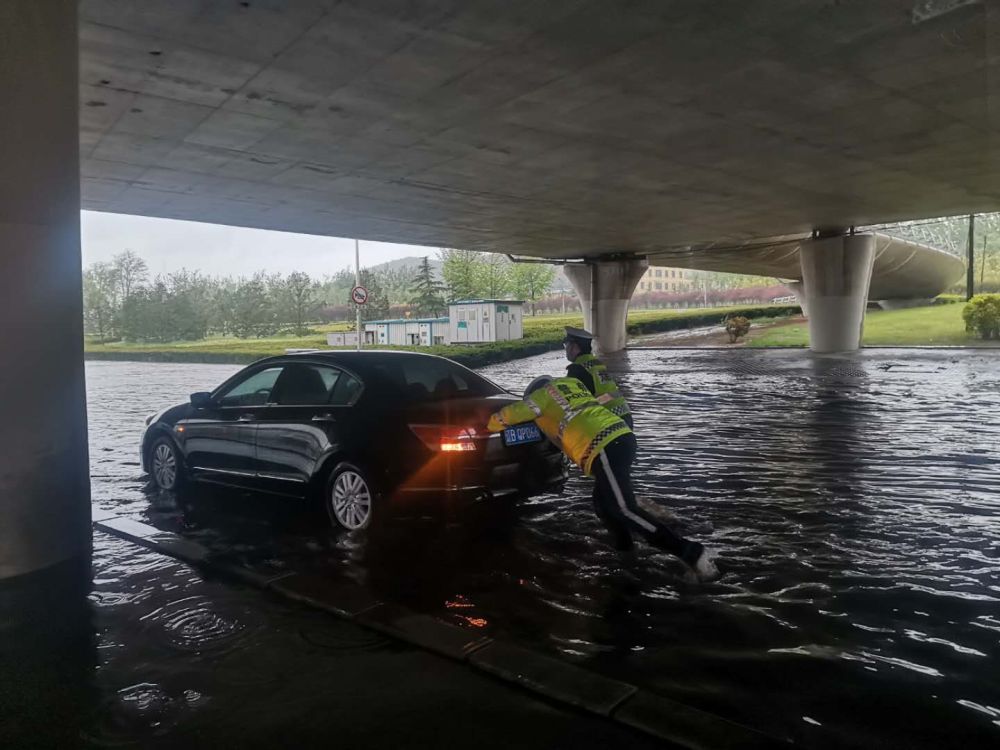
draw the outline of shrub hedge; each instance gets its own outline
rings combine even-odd
[[[963,309],[962,315],[967,331],[977,333],[982,340],[995,339],[1000,339],[1000,294],[981,294],[973,296]]]

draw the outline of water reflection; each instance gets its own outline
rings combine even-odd
[[[91,586],[90,561],[73,560],[40,572],[0,582],[0,747],[70,747],[78,744],[78,729],[99,703],[99,694],[95,685],[94,670],[98,662],[96,637],[88,596]]]
[[[591,507],[589,481],[574,476],[563,495],[431,514],[404,512],[366,534],[350,536],[332,531],[322,513],[300,502],[206,489],[181,498],[146,493],[134,459],[142,415],[220,381],[235,367],[102,364],[89,372],[96,503],[198,538],[219,555],[268,571],[301,570],[360,581],[384,598],[572,659],[813,747],[869,746],[887,742],[910,747],[943,746],[960,734],[969,746],[997,741],[997,728],[987,709],[1000,705],[994,667],[1000,655],[997,618],[1000,536],[1000,382],[996,356],[977,352],[866,352],[854,358],[813,358],[800,352],[631,350],[611,363],[634,408],[641,453],[635,471],[638,494],[720,550],[729,572],[716,586],[691,586],[671,558],[646,548],[627,560],[613,550]],[[183,605],[161,617],[186,634],[216,636],[223,654],[235,628],[192,599],[193,620],[182,617]],[[539,372],[559,373],[564,365],[559,353],[488,368],[487,375],[517,393]],[[256,633],[252,619],[240,619],[239,633]]]

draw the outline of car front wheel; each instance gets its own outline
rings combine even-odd
[[[177,490],[183,482],[183,472],[180,455],[176,446],[169,438],[161,437],[155,440],[150,451],[150,474],[157,487],[163,490],[172,491]]]
[[[373,487],[363,471],[356,466],[347,463],[338,465],[331,475],[327,485],[325,504],[328,515],[334,524],[350,531],[365,529],[372,524],[375,496]]]

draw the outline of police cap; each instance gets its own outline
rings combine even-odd
[[[590,341],[594,338],[592,334],[584,329],[569,326],[565,326],[565,337],[562,343],[568,343],[575,340],[578,341]]]

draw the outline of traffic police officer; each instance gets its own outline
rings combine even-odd
[[[566,335],[563,342],[567,359],[572,363],[567,367],[567,376],[579,380],[597,399],[603,405],[623,420],[630,429],[634,428],[633,420],[628,404],[614,380],[610,375],[605,364],[592,353],[593,334],[583,329],[566,326]]]
[[[719,575],[710,553],[699,543],[678,537],[662,522],[638,506],[633,491],[630,472],[636,453],[636,442],[631,430],[623,420],[600,404],[579,380],[567,377],[554,379],[544,376],[535,379],[525,392],[523,400],[506,406],[489,418],[488,429],[495,433],[514,425],[534,421],[545,435],[588,475],[595,476],[594,504],[597,514],[613,534],[617,549],[630,550],[634,546],[632,531],[641,534],[653,545],[677,556],[702,580],[712,580]]]

